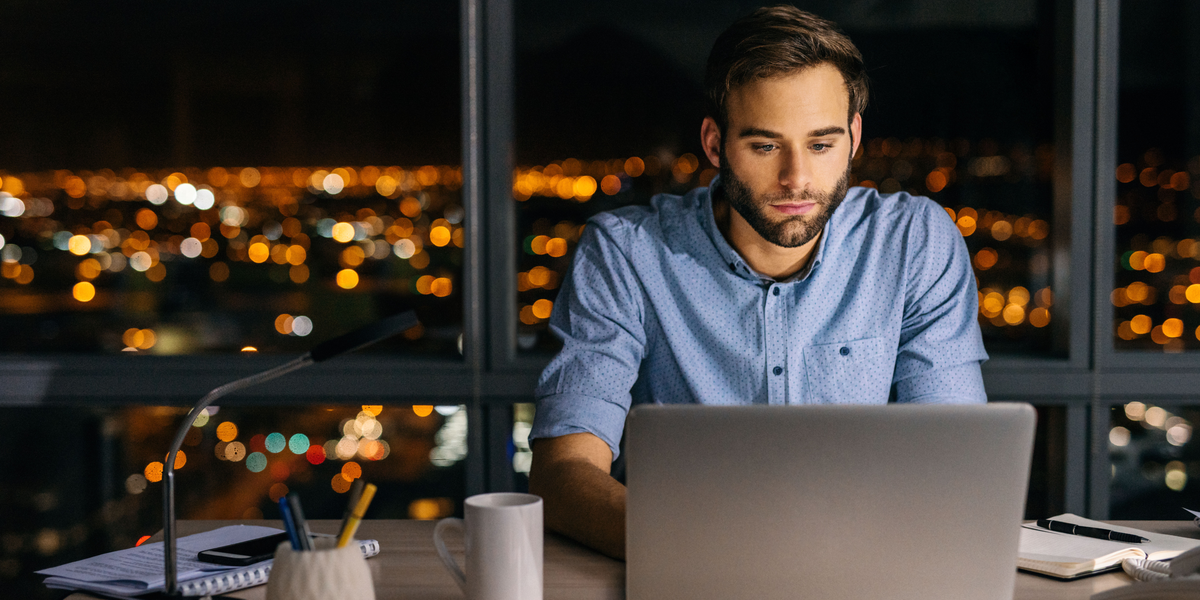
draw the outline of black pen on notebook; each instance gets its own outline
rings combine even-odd
[[[1083,526],[1057,521],[1043,519],[1037,521],[1037,526],[1051,531],[1100,539],[1129,543],[1143,543],[1151,540],[1141,536],[1099,528]]]

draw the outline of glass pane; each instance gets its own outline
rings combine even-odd
[[[298,353],[327,338],[408,308],[417,308],[423,324],[390,348],[456,354],[462,319],[460,289],[463,208],[460,203],[458,20],[455,3],[367,2],[349,10],[275,0],[196,7],[174,4],[134,10],[71,0],[51,11],[36,3],[6,3],[0,10],[8,42],[0,84],[8,93],[0,108],[0,327],[0,353],[31,352],[194,354],[236,351],[249,345],[263,352]],[[182,40],[168,49],[149,40],[164,36]]]
[[[459,406],[346,406],[279,409],[224,407],[190,431],[175,478],[179,519],[279,519],[276,498],[290,491],[300,495],[308,519],[342,519],[351,479],[362,478],[380,487],[368,517],[434,519],[460,513],[465,491],[467,410]],[[0,586],[16,598],[58,598],[63,595],[43,587],[36,570],[133,545],[162,528],[162,466],[168,446],[186,411],[178,408],[144,407],[90,411],[62,408],[0,408],[0,449],[9,457],[0,468],[0,511],[21,518],[6,518],[0,534]]]
[[[1194,82],[1200,75],[1200,47],[1188,34],[1200,21],[1200,5],[1180,0],[1150,0],[1121,5],[1117,161],[1117,199],[1113,217],[1116,228],[1115,287],[1111,294],[1114,311],[1114,344],[1117,349],[1175,352],[1200,348],[1200,310],[1200,244],[1195,243],[1200,236],[1200,188],[1192,184],[1200,175],[1200,88]],[[1178,59],[1165,61],[1167,55]]]
[[[1190,518],[1183,508],[1200,509],[1200,446],[1192,437],[1194,424],[1200,421],[1200,406],[1158,406],[1149,402],[1134,401],[1112,409],[1111,426],[1108,436],[1112,478],[1110,489],[1110,519],[1178,520]]]
[[[1063,513],[1065,504],[1066,458],[1066,408],[1061,406],[1037,406],[1037,424],[1025,510],[1025,519],[1036,519]]]
[[[945,206],[957,221],[974,259],[981,305],[980,324],[990,353],[1049,354],[1066,334],[1050,326],[1055,311],[1051,264],[1055,15],[1053,2],[1029,0],[1005,5],[971,1],[928,11],[921,3],[869,6],[819,1],[808,8],[842,26],[863,53],[871,80],[871,101],[865,115],[862,150],[853,163],[853,183],[889,192],[904,191],[928,196]],[[593,3],[522,0],[516,1],[516,173],[514,187],[518,218],[519,345],[522,350],[551,352],[558,348],[545,323],[583,224],[594,213],[630,204],[644,204],[656,193],[679,193],[708,184],[716,173],[699,146],[699,126],[704,115],[702,83],[706,58],[712,42],[727,25],[757,7],[757,3],[702,2],[681,7],[625,7]]]

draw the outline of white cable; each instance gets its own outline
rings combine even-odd
[[[1122,569],[1131,577],[1139,581],[1162,581],[1167,580],[1170,576],[1170,566],[1167,562],[1146,559],[1129,558],[1122,560]]]

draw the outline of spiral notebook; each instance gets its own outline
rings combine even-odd
[[[48,576],[44,583],[48,588],[96,593],[111,598],[136,598],[144,600],[162,592],[165,586],[162,543],[158,542],[102,555],[36,572]],[[279,529],[259,526],[235,525],[180,538],[177,542],[178,572],[182,596],[202,596],[224,593],[267,583],[271,569],[271,560],[243,567],[217,565],[198,561],[196,557],[199,551],[283,532]],[[379,554],[380,546],[377,540],[357,540],[365,558]]]

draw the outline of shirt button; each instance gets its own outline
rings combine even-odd
[[[780,291],[778,287],[774,288],[773,289],[773,293],[775,296],[779,296],[780,295]]]
[[[775,366],[777,367],[774,367],[773,372],[775,375],[781,375],[783,371],[783,368],[779,366]]]
[[[850,353],[850,349],[847,347],[841,347],[839,353],[843,356],[848,356]]]
[[[736,269],[736,264],[731,262],[729,265],[729,266],[731,270],[736,272],[737,268]]]

